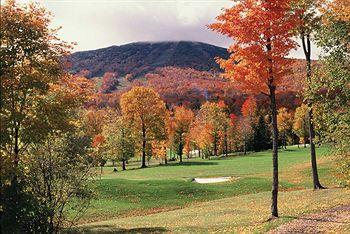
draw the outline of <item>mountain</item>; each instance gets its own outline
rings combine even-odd
[[[157,91],[169,107],[183,105],[196,110],[206,101],[213,101],[224,100],[231,112],[239,114],[241,106],[246,96],[237,89],[235,83],[221,78],[219,65],[215,62],[215,57],[227,58],[229,54],[225,48],[199,42],[179,41],[177,42],[140,42],[117,46],[113,46],[96,50],[77,52],[71,55],[68,59],[71,65],[70,73],[87,77],[95,81],[99,95],[93,104],[100,107],[116,105],[121,94],[136,85],[142,85],[150,87]],[[305,73],[305,64],[303,60],[294,59],[291,68],[291,72],[284,80],[277,90],[279,94],[277,100],[278,105],[293,109],[300,103],[296,94],[302,90]],[[260,95],[259,100],[267,105],[266,97]]]
[[[215,57],[227,58],[228,54],[225,48],[220,47],[200,42],[184,41],[170,42],[139,42],[127,44],[119,46],[113,46],[96,50],[77,52],[72,54],[69,59],[71,66],[70,72],[74,74],[81,73],[88,77],[101,77],[107,72],[112,72],[119,76],[124,76],[128,74],[135,78],[142,76],[159,68],[164,67],[168,67],[191,68],[200,71],[220,71],[219,66],[215,61]]]

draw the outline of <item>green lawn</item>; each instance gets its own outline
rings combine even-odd
[[[254,153],[244,156],[207,160],[198,158],[185,160],[180,166],[177,162],[166,165],[157,165],[144,169],[135,169],[114,173],[112,167],[105,167],[102,179],[97,179],[97,199],[93,201],[92,206],[83,218],[83,222],[106,220],[115,217],[126,217],[182,208],[197,203],[248,194],[253,194],[270,191],[271,187],[271,167],[272,163],[271,152]],[[309,166],[309,149],[291,147],[286,151],[282,150],[279,157],[280,171],[280,191],[287,191],[311,188],[312,184]],[[332,179],[329,172],[331,167],[330,160],[325,156],[328,148],[318,148],[318,155],[321,180],[328,186],[332,186]],[[218,176],[233,176],[234,180],[230,182],[211,184],[199,184],[191,182],[194,177],[215,177]]]
[[[349,204],[350,196],[350,190],[335,188],[317,191],[308,190],[301,190],[284,192],[280,192],[279,199],[279,208],[280,218],[272,222],[266,222],[269,215],[270,200],[271,192],[265,192],[237,196],[210,201],[192,205],[181,209],[146,215],[134,216],[119,218],[93,223],[79,227],[73,232],[98,233],[159,233],[163,232],[178,233],[264,233],[284,223],[309,213],[313,213],[340,205]],[[350,230],[346,223],[340,223],[336,230],[329,230],[330,233],[348,233]]]

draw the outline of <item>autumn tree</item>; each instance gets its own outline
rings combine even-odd
[[[158,158],[160,160],[164,161],[165,164],[167,164],[167,148],[168,144],[167,140],[162,140],[160,141],[153,141],[152,144],[152,150],[156,158]]]
[[[227,144],[226,155],[228,151],[229,152],[233,152],[231,151],[236,150],[239,148],[239,144],[241,141],[239,130],[239,120],[238,116],[233,113],[232,112],[229,116],[228,133],[227,140]]]
[[[1,6],[1,68],[0,72],[1,80],[1,147],[2,153],[10,157],[14,168],[17,168],[21,160],[21,155],[26,149],[30,143],[39,141],[45,138],[48,133],[47,129],[51,128],[50,124],[44,116],[47,109],[45,101],[46,95],[50,89],[50,83],[57,84],[62,74],[61,66],[59,58],[65,55],[69,46],[56,39],[56,30],[48,29],[50,21],[48,14],[45,10],[38,6],[33,4],[25,6],[19,6],[13,1],[8,1],[6,4]]]
[[[135,156],[136,146],[135,137],[132,132],[130,126],[128,126],[126,121],[121,116],[114,118],[104,127],[103,131],[103,135],[105,139],[106,148],[108,156],[106,157],[115,161],[122,161],[122,170],[126,170],[126,164],[127,160]]]
[[[305,148],[306,148],[306,144],[308,140],[309,133],[308,128],[309,121],[308,120],[308,116],[307,112],[308,112],[306,104],[303,104],[300,106],[295,110],[293,124],[293,131],[299,138],[299,143],[303,143]]]
[[[173,117],[174,125],[174,142],[175,148],[180,160],[180,164],[182,161],[183,151],[187,141],[188,135],[189,137],[190,127],[194,119],[194,115],[192,111],[182,106],[178,106],[180,107],[175,107],[174,112],[174,119]]]
[[[283,107],[278,110],[277,120],[278,124],[278,129],[280,133],[282,142],[282,148],[283,146],[286,150],[287,148],[287,141],[292,132],[293,122],[293,114],[288,111],[287,108]]]
[[[101,135],[104,125],[108,123],[107,122],[110,110],[106,109],[98,109],[94,107],[92,107],[85,110],[84,109],[83,122],[83,126],[85,129],[86,134],[92,138],[92,139],[97,135]]]
[[[301,40],[306,63],[306,85],[307,83],[306,91],[310,88],[309,86],[311,82],[312,73],[312,69],[311,58],[312,52],[311,41],[316,31],[320,26],[320,21],[321,19],[319,9],[324,0],[297,0],[296,3],[298,12],[300,15],[300,20],[296,27]],[[321,189],[325,188],[320,183],[318,174],[317,165],[316,152],[314,140],[315,138],[315,130],[313,120],[313,104],[311,99],[306,99],[306,103],[308,107],[308,120],[310,148],[311,160],[312,171],[313,177],[313,183],[314,189]]]
[[[100,88],[100,92],[103,93],[110,93],[116,90],[119,83],[118,79],[117,74],[111,72],[107,72],[103,75],[102,79],[102,83]]]
[[[136,137],[141,144],[142,154],[142,168],[146,167],[146,150],[147,144],[151,144],[151,141],[155,140],[159,140],[166,139],[166,134],[165,127],[167,115],[167,111],[164,102],[160,98],[158,94],[152,89],[144,87],[138,86],[140,87],[135,87],[130,90],[122,95],[120,103],[123,116],[129,125],[131,126]]]
[[[211,126],[210,128],[212,131],[211,133],[213,142],[212,143],[213,149],[213,153],[216,157],[218,154],[218,148],[220,140],[222,140],[223,137],[227,137],[227,129],[229,122],[228,114],[227,114],[225,110],[225,106],[219,103],[215,103],[207,102],[202,105],[197,117],[202,124],[202,125]]]
[[[273,145],[273,175],[272,198],[271,214],[273,218],[278,217],[277,201],[278,191],[278,133],[276,103],[276,90],[286,72],[286,68],[291,62],[285,59],[289,52],[296,47],[296,43],[292,39],[292,31],[295,27],[297,23],[297,18],[291,7],[291,0],[244,0],[240,1],[236,1],[233,7],[229,9],[225,9],[224,12],[217,17],[218,22],[210,25],[210,28],[233,39],[234,43],[229,49],[230,55],[229,59],[218,59],[219,64],[226,71],[224,76],[236,82],[244,92],[262,93],[266,94],[270,100],[272,125]]]
[[[197,115],[197,117],[195,121],[191,127],[191,129],[190,133],[193,139],[195,139],[196,144],[198,147],[199,153],[202,158],[206,158],[206,157],[210,159],[211,154],[212,156],[212,152],[213,146],[212,148],[213,142],[213,129],[214,131],[213,125],[207,122],[203,122]]]
[[[241,132],[243,135],[244,146],[243,150],[245,155],[247,150],[247,145],[248,135],[250,135],[252,131],[252,126],[256,121],[256,115],[257,105],[256,101],[254,97],[251,96],[246,99],[241,108],[242,118],[240,124],[241,122],[240,128],[241,126]]]

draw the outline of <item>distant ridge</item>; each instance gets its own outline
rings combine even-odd
[[[70,71],[74,74],[85,70],[89,70],[88,77],[100,77],[106,72],[114,72],[119,76],[123,76],[130,74],[136,78],[153,71],[157,68],[170,66],[184,68],[191,68],[202,71],[220,70],[218,65],[215,61],[215,57],[219,57],[228,58],[228,51],[224,48],[200,42],[192,41],[172,41],[146,42],[140,41],[118,46],[112,46],[94,50],[77,52],[72,54],[69,58],[72,66]]]

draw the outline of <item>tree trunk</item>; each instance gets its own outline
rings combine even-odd
[[[126,170],[126,163],[124,159],[122,161],[122,169],[123,171]]]
[[[316,153],[314,141],[315,134],[314,130],[314,126],[311,120],[312,120],[312,110],[310,109],[308,113],[309,115],[309,125],[310,143],[311,162],[312,166],[313,182],[314,189],[324,189],[319,180],[318,173],[316,155]]]
[[[167,163],[167,149],[165,148],[164,162],[166,165]]]
[[[272,157],[273,161],[273,174],[272,193],[272,197],[271,214],[271,218],[275,218],[278,217],[278,164],[278,137],[277,116],[276,105],[275,92],[275,88],[274,86],[270,86],[270,99],[271,105],[272,123],[273,153]]]
[[[245,155],[247,154],[246,149],[246,135],[244,135],[244,147],[243,145],[244,149],[243,147],[244,152],[244,156]]]
[[[225,157],[228,157],[228,145],[227,138],[227,134],[225,134]]]
[[[218,152],[217,147],[217,138],[215,135],[214,140],[214,155],[217,156],[217,150]]]
[[[179,143],[179,147],[178,145],[179,149],[179,162],[182,163],[182,161],[183,147],[184,145],[182,141],[182,132],[180,135]]]
[[[146,164],[146,130],[144,125],[142,122],[142,132],[143,136],[142,149],[142,163],[141,168],[145,168],[147,167]]]
[[[313,183],[314,189],[323,189],[325,188],[321,185],[319,180],[317,167],[316,152],[314,142],[315,133],[314,129],[313,120],[312,105],[310,101],[311,100],[307,100],[308,109],[309,133],[310,148],[311,160],[313,179]],[[307,76],[306,78],[308,83],[311,83],[311,77],[312,73],[311,68],[311,48],[310,35],[308,34],[306,35],[302,35],[302,43],[305,56],[306,60],[306,70]]]

